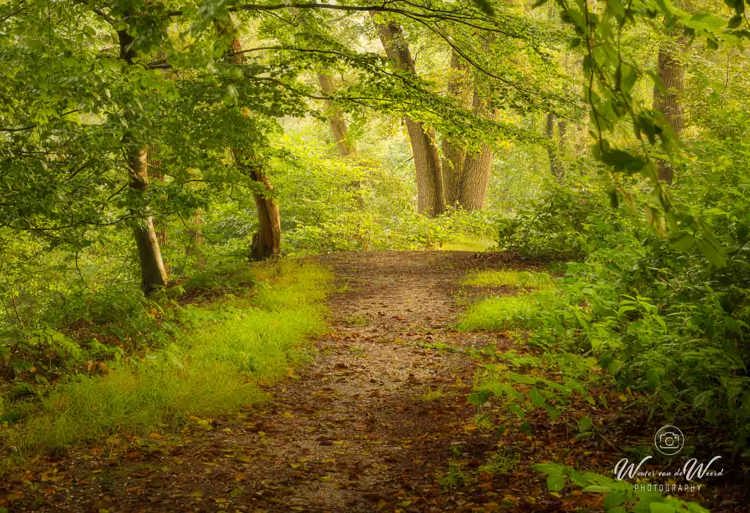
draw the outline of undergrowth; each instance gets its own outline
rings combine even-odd
[[[488,413],[500,407],[518,421],[516,426],[521,432],[532,434],[534,430],[528,419],[533,414],[541,412],[546,418],[545,424],[548,428],[557,423],[567,423],[566,431],[576,433],[575,438],[587,438],[596,434],[597,428],[585,405],[608,408],[606,395],[598,392],[604,387],[613,389],[618,368],[602,367],[601,353],[609,334],[600,331],[602,348],[593,343],[594,349],[582,350],[576,341],[585,336],[592,336],[585,320],[591,318],[592,305],[584,302],[570,304],[570,285],[564,284],[563,289],[524,291],[512,296],[489,297],[469,306],[458,323],[461,330],[514,330],[513,337],[524,348],[523,352],[486,350],[474,355],[484,362],[477,373],[469,401],[477,407],[477,424],[492,428],[496,422]],[[534,469],[545,475],[550,492],[558,494],[568,486],[582,488],[584,492],[601,494],[605,510],[609,513],[708,513],[700,504],[672,497],[666,497],[657,491],[638,491],[631,483],[616,480],[594,472],[581,472],[571,467],[555,463],[534,464]],[[529,283],[546,283],[546,278],[537,282],[537,276],[498,270],[496,283],[508,284]],[[633,298],[622,311],[621,315],[631,315],[642,310],[647,316],[649,303],[641,298]],[[462,283],[471,285],[491,283],[493,272],[469,275]]]
[[[554,280],[551,275],[545,272],[502,270],[482,270],[470,273],[460,282],[465,286],[494,287],[498,287],[502,286],[526,289],[545,289],[554,287]]]
[[[57,385],[39,404],[30,404],[18,423],[8,426],[2,441],[14,454],[27,455],[43,449],[59,449],[74,443],[100,439],[114,433],[144,433],[177,426],[190,416],[210,416],[230,412],[242,406],[260,401],[265,397],[257,385],[271,382],[290,373],[293,366],[306,358],[309,350],[303,343],[308,337],[321,333],[325,328],[325,309],[323,301],[330,285],[331,274],[317,265],[282,262],[254,267],[252,273],[256,286],[238,292],[238,296],[228,293],[211,302],[188,305],[178,309],[175,320],[179,327],[165,347],[148,352],[142,357],[133,357],[113,362],[103,375],[78,375]]]

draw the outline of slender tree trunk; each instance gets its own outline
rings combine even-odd
[[[659,48],[657,71],[664,89],[655,84],[653,98],[653,107],[663,113],[674,133],[678,138],[683,128],[684,122],[683,110],[680,100],[684,87],[684,67],[679,58],[679,49],[685,44],[681,38],[676,41],[668,41],[661,44]],[[674,171],[668,162],[660,161],[658,167],[658,177],[665,182],[671,184],[674,178]]]
[[[196,264],[199,269],[203,269],[206,264],[206,258],[204,252],[205,238],[203,232],[203,209],[199,208],[195,210],[187,230],[188,238],[188,243],[185,249],[185,256],[194,256],[196,259]]]
[[[252,156],[245,150],[233,147],[232,152],[238,166],[247,170],[249,175],[255,184],[257,189],[253,193],[256,208],[258,223],[258,230],[253,236],[250,251],[250,260],[261,260],[280,255],[281,232],[280,210],[273,196],[273,188],[268,177],[264,172],[261,164],[255,162]],[[231,42],[230,57],[232,63],[239,65],[243,64],[244,60],[239,39],[235,38]]]
[[[434,131],[407,116],[404,120],[406,125],[415,164],[418,199],[418,211],[432,217],[441,214],[445,209],[445,194],[444,189],[442,167]],[[376,21],[379,37],[387,55],[397,69],[416,76],[416,69],[407,43],[400,25],[392,22],[381,23]]]
[[[159,288],[166,286],[168,282],[168,277],[162,257],[157,233],[155,229],[152,216],[146,215],[137,221],[133,228],[138,251],[141,274],[141,282],[144,293],[149,294]],[[130,188],[140,194],[144,194],[148,187],[148,153],[145,147],[129,149],[128,161],[130,176]]]
[[[161,162],[154,159],[155,156],[152,148],[149,152],[149,183],[163,183],[164,179],[164,174],[159,169]],[[154,221],[154,223],[158,241],[161,247],[166,247],[168,239],[168,234],[165,224]]]
[[[560,140],[555,144],[555,132],[556,118],[555,114],[550,112],[546,116],[545,134],[546,134],[548,140],[546,148],[550,165],[550,173],[559,181],[563,179],[564,172],[559,152],[560,150]],[[560,129],[560,125],[558,122],[558,126]]]
[[[141,286],[145,294],[149,294],[159,288],[166,286],[168,282],[168,277],[162,256],[158,238],[153,219],[151,215],[147,214],[136,219],[133,228],[138,254],[141,274]],[[123,145],[126,151],[130,189],[141,196],[145,195],[149,185],[148,168],[148,151],[146,147],[133,142],[132,134],[126,133],[123,139]],[[120,49],[120,58],[132,66],[135,56],[133,45],[134,39],[126,30],[122,29],[117,32]]]
[[[327,115],[334,140],[340,156],[345,157],[352,155],[355,151],[354,146],[349,138],[347,125],[341,110],[329,101],[326,101]],[[318,79],[321,90],[325,96],[330,96],[336,91],[331,76],[325,73],[318,73]]]

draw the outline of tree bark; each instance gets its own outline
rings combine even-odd
[[[141,285],[144,293],[148,295],[157,289],[166,286],[168,282],[168,277],[162,257],[158,238],[152,216],[146,215],[137,221],[133,228],[138,252],[141,274]],[[129,149],[128,162],[130,178],[129,185],[132,191],[137,191],[140,195],[145,194],[148,187],[148,151],[144,147]]]
[[[489,180],[491,172],[494,154],[488,145],[483,145],[482,149],[478,152],[467,155],[464,165],[464,170],[460,190],[459,205],[467,211],[480,210],[484,208]]]
[[[263,193],[255,193],[254,196],[259,225],[258,231],[253,235],[250,256],[251,260],[261,260],[278,256],[280,252],[281,231],[280,212],[277,204],[272,196],[273,188],[267,176],[261,172],[251,174],[255,182],[262,185],[263,189]]]
[[[133,229],[138,254],[141,276],[141,286],[144,293],[148,295],[157,289],[166,286],[168,282],[168,277],[162,256],[157,233],[154,226],[153,216],[147,214],[141,217],[137,217]],[[141,197],[145,194],[149,185],[148,170],[148,151],[146,147],[133,142],[132,134],[126,133],[123,138],[123,145],[126,152],[129,177],[129,187]],[[117,31],[119,44],[120,58],[131,66],[135,58],[133,47],[134,39],[126,30],[122,29]]]
[[[446,202],[448,206],[455,207],[459,206],[461,195],[461,185],[467,153],[465,146],[447,137],[442,140],[442,150],[443,154],[442,167]],[[468,110],[472,108],[471,87],[471,79],[468,64],[454,51],[451,56],[450,73],[447,88],[448,95],[457,100],[459,104]]]
[[[555,143],[555,131],[556,117],[554,113],[551,112],[546,115],[546,121],[545,132],[548,142],[546,147],[549,161],[551,174],[559,181],[563,178],[564,172],[560,156],[560,149],[562,144],[561,140],[564,129],[564,124],[561,123],[557,123],[559,131],[560,140]]]
[[[273,188],[260,163],[256,162],[248,151],[233,147],[232,153],[238,166],[246,170],[257,188],[253,193],[256,208],[258,224],[258,230],[253,236],[249,256],[251,260],[261,260],[280,255],[281,237],[281,231],[280,210],[273,196]],[[239,39],[235,38],[231,41],[230,58],[232,63],[239,65],[244,63],[244,55],[240,53],[241,45]]]
[[[471,211],[483,208],[493,160],[493,153],[489,145],[482,145],[479,151],[470,151],[462,144],[447,138],[443,140],[443,171],[446,199],[448,205]],[[479,115],[484,115],[487,111],[487,105],[476,85],[469,74],[469,66],[457,53],[453,51],[450,64],[451,74],[448,83],[448,94],[455,99],[462,107]]]
[[[478,152],[467,152],[464,163],[460,184],[459,203],[460,207],[468,211],[479,210],[484,207],[489,180],[491,173],[494,154],[489,145],[483,144]],[[481,96],[479,91],[475,86],[472,101],[474,114],[483,115],[487,113],[487,103]]]
[[[431,216],[436,216],[445,211],[445,197],[442,167],[434,131],[425,127],[422,123],[406,116],[404,120],[412,149],[415,166],[416,176],[418,212]],[[382,23],[375,21],[379,36],[388,57],[396,68],[403,72],[416,76],[416,69],[407,43],[400,25],[392,22]]]
[[[340,156],[345,157],[352,155],[355,151],[354,146],[350,140],[348,134],[348,128],[345,120],[342,111],[330,101],[326,101],[327,115],[334,140]],[[325,96],[331,96],[335,91],[332,77],[325,73],[318,73],[318,79],[321,90]]]
[[[195,210],[187,230],[188,242],[185,248],[185,256],[194,256],[196,260],[196,264],[199,269],[203,269],[206,264],[206,258],[203,247],[205,243],[205,239],[203,231],[203,209],[199,208]]]
[[[668,123],[671,127],[676,137],[679,137],[684,125],[684,118],[682,106],[680,100],[684,87],[684,76],[685,72],[683,64],[679,61],[679,49],[685,44],[681,39],[677,41],[668,41],[661,44],[659,48],[657,69],[658,75],[665,89],[660,88],[658,84],[654,86],[653,101],[653,107],[663,113]],[[672,167],[668,162],[660,161],[658,165],[658,175],[659,179],[669,184],[673,183],[674,175]]]

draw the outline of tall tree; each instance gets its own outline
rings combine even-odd
[[[442,144],[443,154],[443,172],[447,204],[469,210],[477,210],[483,208],[493,160],[493,153],[489,145],[483,144],[479,150],[470,151],[461,143],[445,137]],[[471,75],[469,64],[453,50],[450,65],[451,71],[448,83],[448,94],[456,100],[459,105],[477,115],[487,116],[489,112],[487,99],[482,94]]]
[[[557,180],[561,180],[563,176],[564,172],[560,156],[564,144],[563,140],[565,129],[564,121],[557,122],[557,117],[554,113],[550,112],[546,114],[545,131],[547,142],[546,148],[550,165],[550,172]],[[555,128],[556,124],[558,129],[557,136],[555,133]]]
[[[454,207],[459,205],[461,184],[467,153],[465,146],[459,142],[447,137],[443,137],[442,144],[443,159],[442,164],[446,201],[447,205]],[[456,52],[452,51],[447,88],[448,95],[456,100],[459,105],[466,109],[470,109],[472,101],[470,72],[468,64]]]
[[[249,176],[253,183],[254,188],[253,195],[257,213],[258,229],[253,236],[249,255],[252,260],[261,260],[280,255],[281,237],[281,228],[280,211],[274,196],[273,188],[270,181],[263,168],[263,163],[253,156],[253,152],[246,148],[233,147],[231,151],[236,165]],[[228,54],[231,63],[240,66],[245,62],[240,41],[236,36],[235,31],[231,24],[231,20],[227,20],[225,25],[217,24],[220,34],[226,35],[231,31],[233,36]]]
[[[653,107],[663,113],[675,136],[679,137],[684,125],[684,119],[683,110],[680,99],[683,93],[685,72],[683,64],[680,59],[680,51],[685,43],[681,37],[674,40],[667,40],[661,43],[659,47],[657,63],[657,73],[661,84],[655,84],[653,95]],[[658,175],[659,179],[669,184],[673,183],[674,173],[671,164],[665,161],[658,161]]]
[[[432,217],[441,214],[445,209],[446,205],[441,161],[434,130],[426,127],[421,123],[406,115],[404,121],[408,133],[415,165],[418,200],[418,211]],[[395,68],[405,73],[416,75],[415,64],[401,26],[393,21],[383,22],[375,20],[380,40],[388,56]]]
[[[137,246],[141,275],[141,285],[144,293],[149,294],[158,288],[166,286],[168,282],[167,272],[161,253],[158,235],[155,229],[153,217],[147,213],[136,215],[133,228]],[[143,199],[149,186],[148,167],[148,149],[145,144],[137,141],[130,126],[129,131],[125,133],[123,143],[129,171],[129,188]],[[124,29],[119,29],[118,36],[120,51],[120,58],[126,62],[128,66],[133,65],[135,54],[133,37]]]
[[[345,157],[352,155],[355,151],[354,143],[349,139],[348,128],[343,113],[335,104],[327,100],[326,103],[326,112],[334,141],[340,156]],[[330,97],[335,93],[335,87],[331,75],[327,73],[321,72],[317,74],[321,91],[324,95]]]

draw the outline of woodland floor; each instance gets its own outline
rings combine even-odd
[[[9,511],[60,512],[350,512],[518,512],[597,511],[596,502],[579,494],[564,500],[546,493],[544,479],[529,468],[530,463],[549,460],[571,463],[594,461],[605,469],[622,456],[600,439],[576,442],[564,427],[546,428],[544,418],[531,419],[535,435],[520,436],[479,429],[474,423],[476,409],[466,401],[478,363],[461,349],[484,346],[508,347],[514,342],[496,333],[459,333],[452,327],[466,295],[458,283],[468,270],[501,265],[519,267],[498,255],[457,252],[390,252],[331,255],[321,260],[335,270],[341,290],[330,299],[331,332],[317,341],[318,351],[313,363],[269,390],[269,402],[234,415],[191,426],[179,434],[113,440],[103,446],[73,449],[64,455],[44,457],[0,486]],[[511,447],[519,457],[518,466],[503,474],[481,474],[476,471],[494,450]],[[461,469],[450,483],[443,478],[452,465]],[[593,412],[597,423],[607,423],[607,412]],[[434,349],[434,342],[456,347],[455,351]]]

